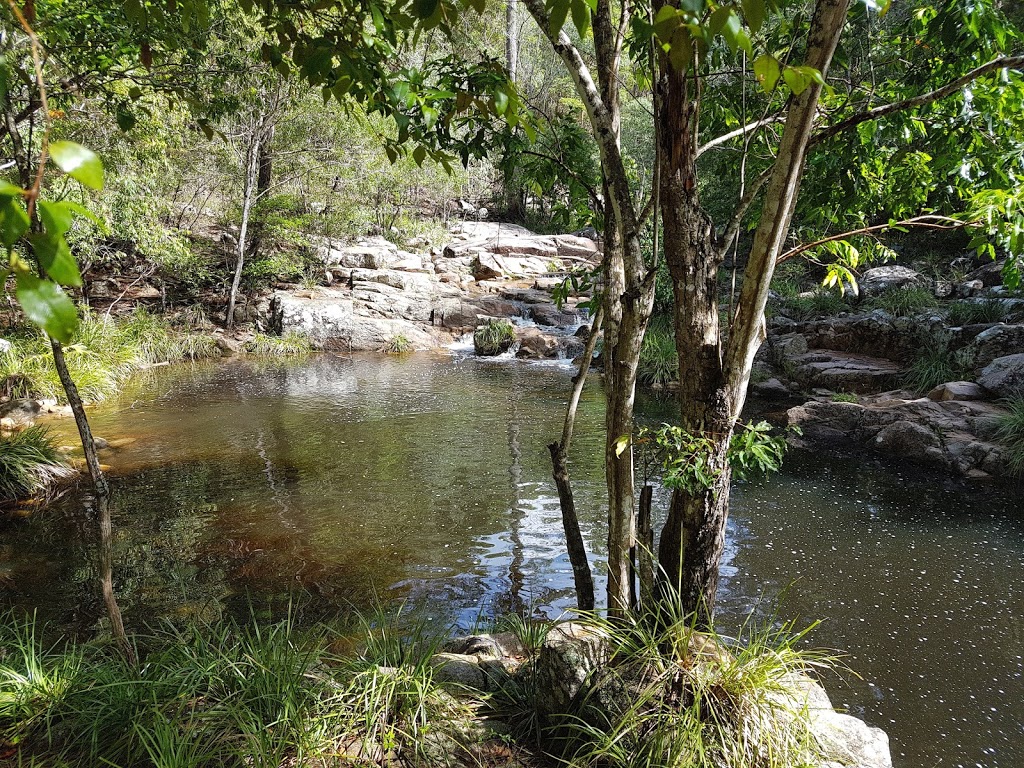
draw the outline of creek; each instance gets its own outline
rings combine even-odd
[[[133,441],[101,454],[111,471],[114,503],[116,585],[128,626],[138,628],[157,617],[279,616],[290,610],[312,621],[345,608],[403,597],[439,623],[466,628],[509,610],[556,616],[573,605],[571,569],[563,549],[559,510],[545,445],[559,433],[571,371],[565,367],[438,355],[317,357],[297,362],[233,362],[153,370],[139,377],[119,398],[92,410],[93,430],[104,438]],[[888,731],[897,768],[944,766],[1015,768],[1024,762],[1024,517],[1014,493],[894,469],[872,460],[793,451],[781,473],[735,486],[719,608],[720,630],[734,633],[749,613],[763,620],[823,621],[809,634],[812,645],[838,649],[856,675],[826,682],[834,704]],[[85,491],[67,496],[27,519],[0,522],[0,602],[33,610],[58,625],[88,631],[102,621],[90,553],[95,524],[81,512]],[[599,567],[604,554],[602,445],[603,395],[596,377],[585,389],[572,454],[573,479],[591,558]],[[641,394],[637,411],[650,422],[672,419],[672,401]],[[59,442],[73,443],[73,424],[53,423]]]

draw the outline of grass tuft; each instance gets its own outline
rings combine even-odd
[[[45,428],[37,426],[9,435],[0,435],[0,504],[46,492],[59,482],[75,475],[75,470],[66,464],[51,441]]]
[[[924,310],[937,306],[937,302],[931,290],[918,286],[908,286],[886,291],[870,299],[865,305],[872,309],[881,309],[888,312],[896,317],[905,317],[912,316]]]
[[[678,353],[676,348],[674,334],[669,321],[661,316],[651,321],[643,340],[637,371],[637,380],[642,384],[649,386],[663,386],[678,380]]]
[[[1008,408],[1008,413],[1001,416],[996,420],[994,436],[1006,449],[1008,456],[1008,465],[1012,473],[1019,475],[1024,473],[1024,393],[1006,401],[1005,404]]]
[[[387,354],[398,355],[403,355],[413,351],[413,344],[407,337],[402,334],[397,334],[386,344],[385,351]]]
[[[477,328],[474,333],[474,345],[475,353],[480,356],[494,356],[499,355],[509,350],[516,340],[516,333],[513,324],[507,320],[491,319],[486,324]]]
[[[969,379],[973,361],[970,351],[965,349],[954,350],[949,347],[948,339],[940,337],[921,344],[920,351],[911,363],[903,378],[903,386],[919,393],[925,393],[939,385],[948,382]]]
[[[300,333],[292,331],[279,336],[258,333],[244,344],[244,348],[247,353],[255,356],[272,357],[297,356],[312,353],[312,344],[308,337]]]
[[[850,311],[851,306],[845,297],[834,292],[823,290],[818,290],[808,296],[796,296],[784,299],[783,304],[783,313],[796,319],[805,320],[820,317],[837,315],[841,313]]]
[[[947,317],[948,323],[953,326],[962,326],[986,323],[997,323],[1003,321],[1008,313],[1007,305],[998,299],[986,299],[979,302],[975,302],[963,300],[952,303],[949,307]]]

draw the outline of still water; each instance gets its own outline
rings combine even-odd
[[[113,475],[116,537],[115,580],[129,626],[139,627],[159,616],[277,615],[291,608],[313,619],[346,608],[403,596],[444,624],[468,625],[510,609],[556,616],[573,605],[571,569],[561,543],[560,516],[545,445],[558,434],[570,371],[562,367],[433,356],[344,358],[321,356],[297,363],[232,363],[156,370],[92,414],[95,432],[108,439],[133,441],[102,454]],[[1024,512],[1013,492],[972,489],[938,477],[901,474],[874,462],[794,452],[781,474],[735,488],[719,614],[724,632],[735,629],[751,611],[819,625],[810,636],[813,644],[843,651],[854,675],[828,684],[834,703],[888,731],[898,768],[945,766],[1015,768],[1024,762]],[[0,600],[39,611],[44,618],[86,631],[101,622],[89,547],[95,525],[81,514],[83,497],[70,496],[27,519],[0,523]],[[573,451],[573,478],[585,536],[598,569],[603,558],[602,393],[596,381],[585,390]],[[639,411],[651,421],[671,418],[671,403],[641,397]],[[52,427],[62,440],[74,441],[67,422]]]

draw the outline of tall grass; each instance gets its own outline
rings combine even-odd
[[[950,348],[948,339],[941,336],[923,340],[918,353],[912,361],[903,377],[903,386],[918,393],[925,393],[941,384],[952,381],[958,381],[970,378],[973,360],[970,351],[965,349],[955,350]]]
[[[190,359],[199,359],[217,356],[219,352],[213,338],[202,334],[174,331],[166,320],[140,310],[118,319],[86,313],[83,317],[76,337],[64,350],[69,369],[84,399],[88,401],[102,400],[118,390],[133,373],[155,364]],[[63,390],[53,364],[49,341],[39,331],[26,331],[9,337],[13,347],[0,356],[0,394],[12,397],[31,397],[63,399]]]
[[[279,336],[260,333],[256,334],[244,344],[244,349],[248,354],[265,357],[284,357],[305,355],[312,351],[312,343],[308,337],[300,333],[292,331]]]
[[[0,504],[46,492],[56,483],[74,475],[75,471],[66,464],[49,438],[46,429],[42,427],[32,427],[9,435],[0,435]]]
[[[391,620],[366,619],[353,642],[353,650],[341,656],[331,650],[335,636],[324,627],[300,632],[291,620],[267,626],[227,622],[178,628],[166,626],[139,640],[141,665],[131,668],[110,648],[66,642],[51,646],[42,643],[33,622],[10,614],[0,617],[0,743],[15,748],[19,764],[147,766],[177,768],[308,765],[345,758],[359,762],[385,758],[411,762],[439,741],[457,750],[456,741],[440,741],[445,734],[455,732],[469,710],[433,681],[429,659],[437,645],[425,632]]]
[[[636,377],[640,383],[650,386],[662,386],[678,380],[678,355],[673,331],[669,320],[662,315],[653,319],[649,325],[642,344]]]
[[[931,290],[917,286],[907,286],[882,292],[868,301],[867,306],[872,309],[882,309],[897,317],[913,316],[923,310],[937,306],[937,302]]]
[[[837,315],[851,310],[851,306],[845,297],[833,292],[825,290],[818,290],[808,296],[795,296],[783,299],[783,313],[791,317],[803,320],[819,317]]]
[[[486,324],[477,328],[474,333],[474,345],[475,353],[480,356],[496,356],[508,351],[517,339],[514,325],[510,321],[491,319]]]
[[[1018,396],[1005,401],[1009,411],[996,420],[994,437],[1006,448],[1009,468],[1012,472],[1019,475],[1024,474],[1024,392]]]
[[[795,632],[793,625],[747,624],[736,639],[694,630],[690,618],[669,608],[670,615],[642,616],[620,624],[590,618],[589,623],[610,638],[611,659],[575,712],[569,713],[557,726],[565,762],[573,766],[626,766],[630,768],[673,768],[684,765],[696,768],[778,768],[818,764],[821,760],[804,701],[794,692],[794,681],[801,675],[835,667],[836,661],[830,654],[801,647],[808,630]]]
[[[1002,321],[1009,312],[1007,305],[998,299],[986,299],[978,302],[963,300],[952,303],[949,307],[947,317],[949,324],[953,326],[962,326],[983,323],[997,323]]]

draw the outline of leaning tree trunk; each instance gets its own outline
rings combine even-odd
[[[136,658],[134,649],[127,637],[120,610],[113,587],[113,542],[109,486],[99,462],[97,450],[81,397],[68,369],[60,342],[51,339],[51,346],[55,367],[69,402],[79,433],[89,474],[93,485],[100,533],[99,550],[99,573],[102,597],[115,643],[125,660],[134,665]]]

